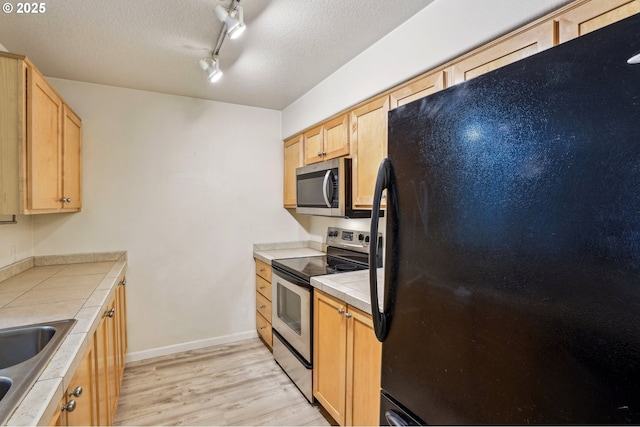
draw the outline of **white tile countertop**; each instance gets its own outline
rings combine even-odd
[[[325,255],[324,246],[322,243],[313,241],[299,241],[297,242],[286,242],[274,243],[254,244],[253,251],[254,258],[258,259],[270,265],[272,260],[277,259],[295,258],[302,257]]]
[[[318,276],[311,277],[311,285],[316,288],[347,303],[369,314],[372,314],[370,296],[369,270],[362,270],[358,271]],[[384,268],[377,268],[377,278],[378,300],[379,307],[382,309],[382,305],[384,289]]]
[[[0,269],[0,328],[19,326],[58,320],[73,319],[78,320],[31,389],[17,406],[6,424],[19,426],[34,425],[48,425],[89,343],[110,300],[126,270],[127,264],[126,251],[116,252],[30,258]]]

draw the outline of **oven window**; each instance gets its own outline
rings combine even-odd
[[[301,336],[301,300],[300,296],[281,284],[277,282],[277,316],[286,324],[299,335]]]

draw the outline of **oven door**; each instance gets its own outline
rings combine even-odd
[[[312,291],[310,285],[301,282],[297,284],[295,278],[286,279],[282,273],[272,270],[272,326],[307,362],[311,363],[311,295]]]

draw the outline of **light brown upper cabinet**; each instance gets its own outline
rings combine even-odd
[[[0,214],[31,214],[65,212],[75,212],[81,210],[81,120],[66,104],[29,60],[23,56],[6,53],[0,53],[0,142],[2,169],[0,173]]]
[[[433,73],[412,81],[390,93],[390,108],[393,109],[411,102],[425,97],[441,90],[445,88],[445,75],[444,71],[440,71]]]
[[[303,166],[303,135],[301,134],[289,139],[284,142],[284,181],[283,202],[285,208],[296,208],[296,168]]]
[[[373,196],[379,164],[387,155],[389,96],[382,96],[351,111],[351,120],[352,164],[352,207],[360,209],[371,209],[373,202]]]
[[[490,43],[455,62],[449,70],[454,85],[517,61],[549,48],[553,47],[555,39],[554,34],[554,25],[553,21],[547,21],[501,38],[494,42]]]
[[[593,0],[582,4],[568,11],[557,18],[558,26],[558,42],[562,43],[596,30],[610,24],[640,12],[640,0]]]
[[[349,155],[350,154],[349,133],[349,116],[346,114],[330,120],[304,133],[304,161],[306,165]]]
[[[62,156],[62,197],[66,198],[62,206],[62,211],[79,211],[82,206],[81,175],[82,175],[81,160],[82,123],[80,118],[65,104],[63,110],[63,133]]]

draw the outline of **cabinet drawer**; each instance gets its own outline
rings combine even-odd
[[[256,291],[263,295],[266,298],[270,301],[271,301],[271,283],[267,281],[263,278],[259,276],[256,276]]]
[[[260,314],[256,312],[256,328],[258,333],[271,348],[273,344],[272,339],[272,328],[270,323]]]
[[[256,309],[259,313],[263,315],[264,318],[271,322],[271,317],[272,313],[271,311],[272,307],[271,306],[271,301],[267,300],[261,293],[256,293]]]
[[[266,281],[271,282],[271,265],[268,264],[256,259],[255,261],[256,263],[256,273],[259,277],[260,276],[266,280]]]

